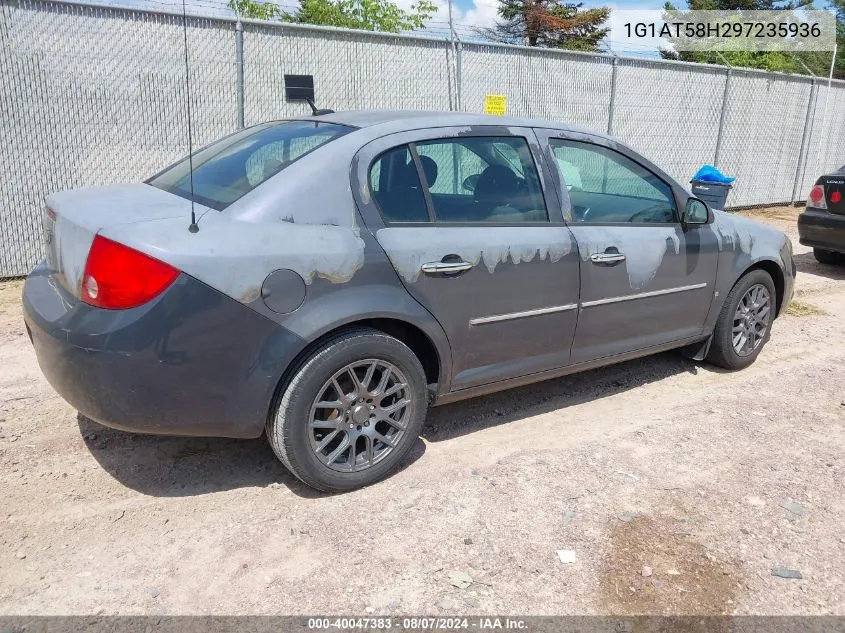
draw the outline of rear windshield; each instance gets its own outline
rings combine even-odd
[[[193,155],[193,197],[191,193],[190,164],[186,158],[148,180],[148,184],[218,210],[223,209],[304,155],[334,139],[353,131],[351,127],[329,123],[306,121],[285,121],[257,125],[228,136],[204,148]]]

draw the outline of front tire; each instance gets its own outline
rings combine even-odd
[[[281,391],[276,408],[267,425],[267,438],[276,455],[295,476],[311,487],[328,492],[348,491],[372,484],[388,476],[400,465],[419,436],[427,411],[427,393],[425,373],[418,358],[404,343],[380,331],[368,328],[344,331],[321,344],[299,365]]]
[[[818,248],[814,248],[813,251],[814,258],[820,263],[828,265],[836,265],[841,264],[845,261],[845,257],[843,254],[836,252]]]
[[[739,279],[726,298],[721,310],[715,326],[711,347],[707,356],[708,362],[729,370],[743,369],[753,363],[769,338],[776,308],[776,292],[772,278],[767,272],[758,269],[750,272]]]

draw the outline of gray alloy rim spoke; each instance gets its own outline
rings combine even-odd
[[[311,425],[313,428],[326,429],[337,429],[342,419],[339,418],[325,420],[317,419],[311,419]]]
[[[394,444],[393,440],[389,437],[380,433],[376,432],[373,436],[374,439],[379,441],[388,446],[392,447]]]
[[[336,449],[335,449],[323,460],[327,465],[331,466],[344,451],[350,446],[350,442],[347,434]]]
[[[389,396],[399,392],[402,388],[403,389],[407,388],[407,384],[399,383],[394,385],[388,390],[382,393],[383,397]]]
[[[319,452],[323,450],[341,431],[340,429],[336,429],[330,433],[326,436],[324,438],[317,446],[317,451]]]
[[[384,371],[375,390],[375,393],[383,395],[389,395],[386,392],[387,384],[389,381],[391,375],[389,371]]]
[[[388,415],[394,413],[405,406],[411,402],[406,399],[402,399],[386,407],[382,407],[382,411]]]
[[[372,465],[374,454],[374,441],[373,437],[369,436],[365,436],[366,442],[365,458],[366,468]]]
[[[317,408],[334,409],[338,409],[342,407],[343,403],[339,400],[332,401],[321,401],[316,403],[315,405]]]
[[[363,380],[361,384],[365,389],[369,389],[370,384],[377,366],[377,362],[373,362],[373,363],[369,365],[366,372]]]
[[[356,455],[357,457],[356,448],[356,442],[351,440],[350,441],[349,446],[349,450],[345,452],[347,452],[347,457],[346,462],[349,466],[351,470],[354,470]]]
[[[403,422],[396,420],[389,416],[381,416],[380,420],[398,431],[404,431],[406,427]]]
[[[414,409],[414,404],[407,379],[399,368],[387,361],[376,359],[367,359],[351,363],[340,369],[323,384],[312,403],[309,424],[310,443],[319,461],[330,469],[345,472],[356,472],[369,468],[383,460],[398,446],[406,431]]]
[[[349,365],[346,370],[349,376],[351,376],[353,383],[356,387],[356,391],[360,391],[363,390],[363,386],[358,378],[355,372],[354,367],[355,366]]]
[[[767,288],[761,284],[756,284],[749,288],[739,303],[734,316],[731,336],[734,350],[739,356],[746,356],[752,353],[762,344],[769,326],[771,315],[771,297]]]

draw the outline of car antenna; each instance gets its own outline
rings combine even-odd
[[[284,74],[285,97],[288,101],[306,101],[311,108],[313,116],[318,116],[335,113],[333,109],[318,109],[314,103],[315,96],[313,75],[296,75]]]
[[[191,113],[190,90],[189,65],[187,27],[186,0],[182,0],[183,16],[183,32],[184,40],[186,93],[187,97],[187,117],[189,161],[189,175],[191,199],[191,223],[188,230],[192,233],[197,233],[199,229],[196,219],[195,210],[192,147],[192,124]]]

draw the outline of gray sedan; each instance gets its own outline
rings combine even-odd
[[[611,137],[547,121],[446,113],[368,111],[331,114],[262,124],[227,136],[142,183],[67,191],[49,198],[43,219],[48,258],[29,275],[24,290],[25,319],[42,371],[61,396],[86,416],[106,425],[135,432],[253,438],[265,433],[278,458],[302,481],[321,490],[347,490],[373,483],[397,468],[419,435],[428,407],[676,348],[693,358],[735,370],[751,364],[769,339],[772,323],[792,298],[795,271],[790,241],[780,232],[737,216],[713,211],[655,165]]]

